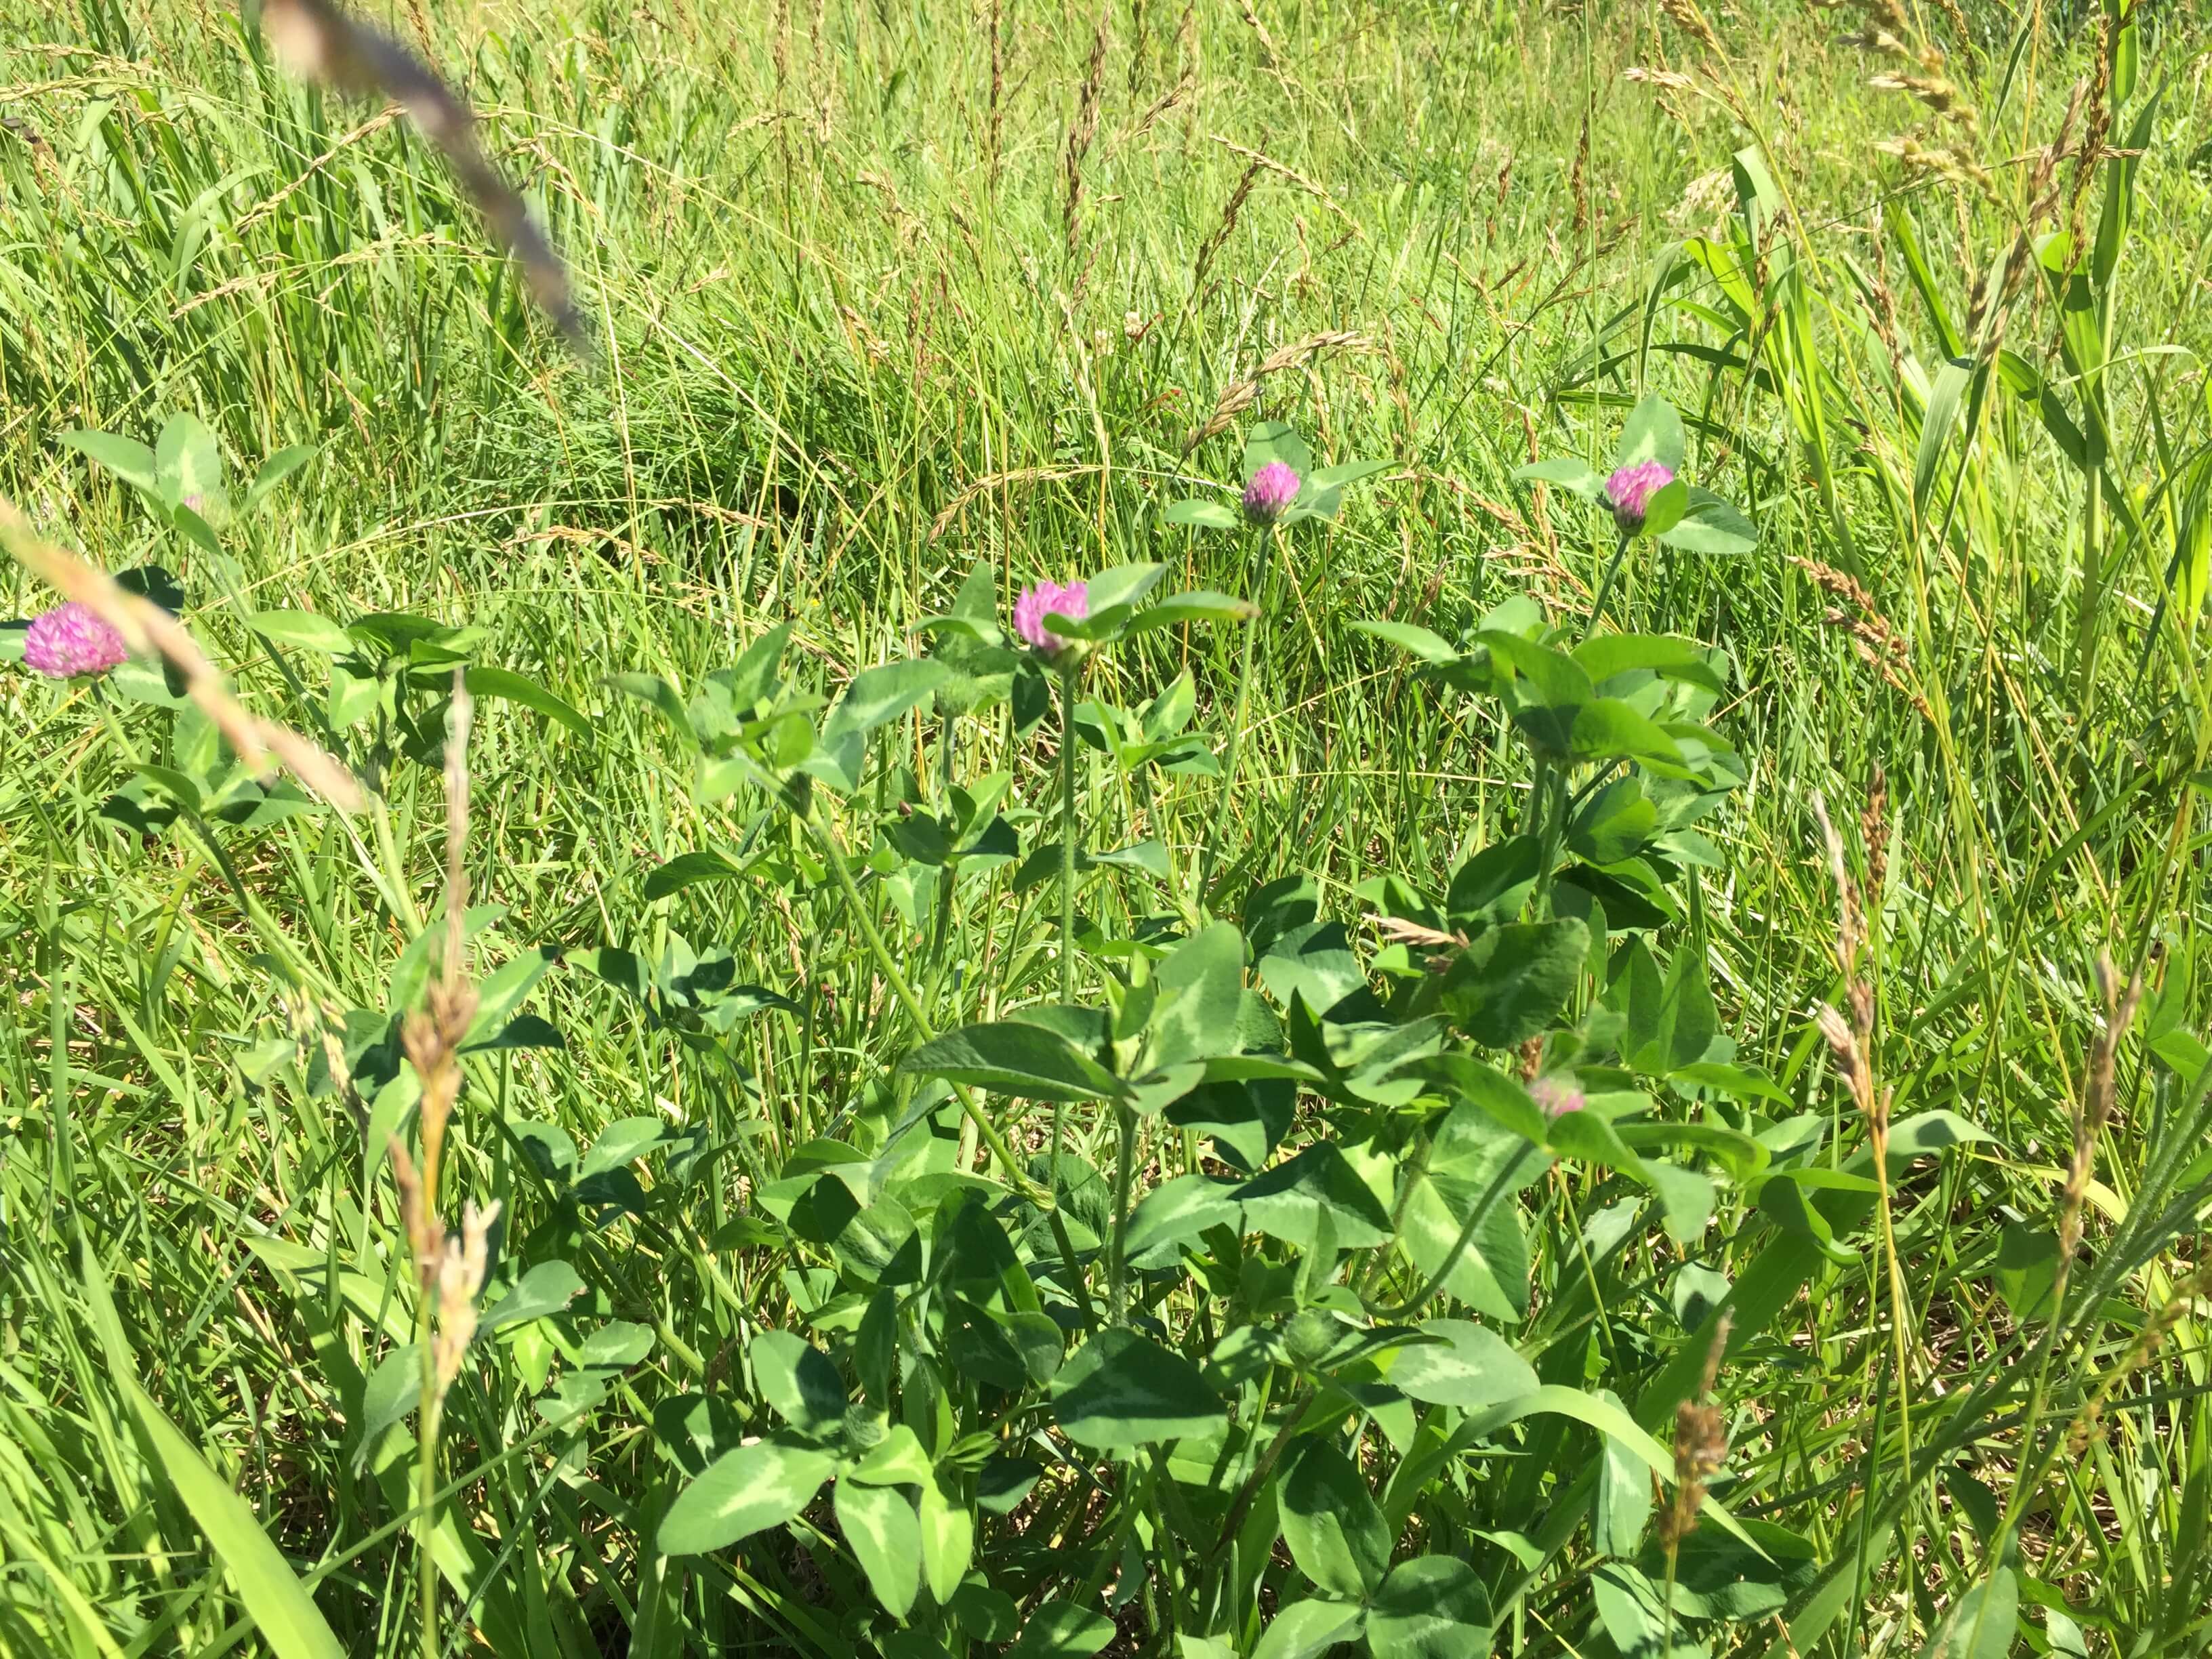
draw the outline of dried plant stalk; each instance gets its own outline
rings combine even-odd
[[[281,55],[298,74],[354,97],[387,97],[398,103],[425,137],[443,154],[483,214],[489,228],[520,265],[531,295],[574,345],[584,344],[582,320],[571,295],[566,269],[520,197],[486,158],[476,137],[474,118],[468,106],[435,74],[396,40],[350,18],[327,0],[265,0],[263,23]]]
[[[1823,624],[1848,633],[1863,659],[1932,724],[1935,714],[1924,695],[1911,683],[1911,663],[1909,647],[1863,585],[1846,573],[1809,557],[1791,555],[1788,561],[1805,573],[1825,592],[1845,603],[1830,608],[1823,616]]]
[[[1201,296],[1207,271],[1214,258],[1235,229],[1239,216],[1264,165],[1260,160],[1249,162],[1225,204],[1221,218],[1201,247],[1194,263],[1191,293],[1194,302]]]
[[[1224,391],[1206,421],[1188,434],[1182,447],[1186,454],[1207,440],[1226,430],[1255,402],[1261,384],[1272,374],[1310,362],[1325,353],[1344,349],[1370,349],[1372,343],[1368,337],[1355,331],[1334,331],[1310,335],[1271,352],[1250,374]]]
[[[1097,133],[1108,37],[1108,13],[1102,8],[1096,24],[1086,76],[1079,90],[1076,112],[1069,131],[1063,161],[1065,189],[1064,205],[1064,229],[1066,250],[1072,262],[1080,255],[1082,246],[1081,212],[1085,194],[1082,168]]]
[[[1659,1534],[1671,1563],[1681,1540],[1695,1529],[1710,1481],[1725,1462],[1728,1449],[1725,1419],[1712,1398],[1732,1327],[1732,1317],[1724,1312],[1714,1330],[1697,1395],[1678,1404],[1673,1443],[1675,1487],[1659,1522]]]
[[[1363,228],[1324,187],[1307,175],[1262,152],[1239,143],[1219,133],[1212,133],[1212,141],[1228,150],[1287,180],[1322,203],[1335,216],[1342,222],[1354,236],[1364,235]]]
[[[470,819],[470,789],[466,753],[473,706],[462,669],[456,668],[445,759],[447,810],[444,928],[438,977],[426,989],[423,1007],[409,1014],[402,1028],[402,1045],[421,1083],[422,1098],[416,1116],[422,1158],[419,1170],[396,1134],[387,1143],[404,1227],[422,1294],[416,1322],[422,1340],[422,1422],[418,1437],[417,1523],[424,1547],[418,1591],[425,1651],[436,1653],[437,1571],[427,1543],[437,1527],[437,1447],[444,1397],[456,1377],[477,1324],[477,1300],[488,1269],[489,1233],[501,1206],[465,1205],[459,1234],[447,1235],[437,1201],[443,1143],[462,1082],[459,1054],[477,1010],[477,994],[465,970],[466,847]]]

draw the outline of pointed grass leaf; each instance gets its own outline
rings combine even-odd
[[[594,729],[592,721],[574,706],[526,677],[501,668],[480,665],[469,666],[464,672],[465,685],[472,696],[511,701],[550,719],[582,738],[591,738]]]
[[[230,1577],[252,1626],[276,1659],[339,1659],[344,1650],[307,1589],[269,1538],[244,1498],[217,1474],[131,1376],[118,1374],[113,1380],[141,1424],[165,1480],[192,1516]]]
[[[1916,518],[1926,515],[1936,469],[1948,440],[1959,418],[1964,392],[1978,371],[1975,363],[1944,362],[1938,370],[1926,401],[1912,479],[1912,503]]]
[[[836,1467],[836,1455],[826,1450],[780,1440],[761,1440],[720,1456],[675,1498],[662,1522],[655,1541],[664,1555],[703,1553],[723,1549],[760,1530],[790,1521],[808,1504]]]
[[[1208,1432],[1222,1425],[1226,1414],[1222,1403],[1189,1360],[1125,1328],[1114,1328],[1094,1335],[1063,1366],[1050,1386],[1054,1411],[1062,1430],[1077,1443],[1096,1449],[1116,1450]]]

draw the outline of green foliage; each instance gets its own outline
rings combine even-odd
[[[1622,19],[1431,7],[1114,9],[1095,60],[1090,15],[830,6],[793,17],[510,16],[481,39],[428,23],[605,319],[604,362],[563,356],[434,161],[283,79],[249,23],[197,32],[102,3],[21,17],[0,164],[0,458],[10,500],[180,618],[251,708],[322,744],[363,783],[359,814],[246,766],[181,680],[149,662],[63,685],[21,670],[23,625],[0,628],[8,1021],[0,1031],[0,1651],[59,1652],[1312,1656],[2188,1653],[2212,1605],[2197,1231],[2212,1190],[2197,866],[2212,738],[2197,658],[2212,538],[2187,80],[2203,20],[2119,4],[2071,36],[2029,13],[1942,59],[1971,126],[1927,94],[1913,168],[1867,155],[1909,94],[1790,65],[1879,60],[1756,5],[1698,69],[1711,100],[1662,115]],[[1085,575],[1089,608],[1034,653],[1007,619],[1030,574]],[[454,1012],[456,1115],[431,1145],[420,1019]],[[413,1257],[495,1200],[473,1296]],[[1606,480],[1642,460],[1677,474],[1622,534]],[[1263,532],[1231,492],[1279,460],[1302,487]],[[411,1235],[407,1180],[431,1158],[443,1216]]]

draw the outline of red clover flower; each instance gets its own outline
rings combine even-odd
[[[1644,460],[1619,468],[1606,480],[1604,489],[1616,522],[1624,535],[1635,535],[1643,528],[1650,499],[1674,480],[1674,471],[1660,460]]]
[[[1584,1094],[1570,1081],[1559,1076],[1544,1076],[1530,1084],[1529,1093],[1547,1120],[1554,1121],[1583,1109],[1585,1103]]]
[[[1287,464],[1279,460],[1267,463],[1255,472],[1246,487],[1242,498],[1244,511],[1249,521],[1261,526],[1272,525],[1295,500],[1302,486],[1298,474]]]
[[[129,653],[120,633],[82,604],[70,601],[32,620],[23,640],[24,664],[37,672],[56,679],[102,673],[124,663]]]
[[[1087,584],[1080,581],[1064,586],[1046,580],[1025,588],[1017,599],[1013,614],[1014,629],[1022,641],[1038,652],[1050,655],[1064,650],[1069,642],[1049,631],[1044,619],[1053,613],[1075,620],[1087,617]]]

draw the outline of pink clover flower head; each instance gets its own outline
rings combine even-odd
[[[32,621],[24,637],[24,661],[32,670],[51,678],[67,678],[104,672],[128,660],[128,649],[121,635],[113,627],[81,603],[68,602],[46,612]]]
[[[1242,503],[1248,520],[1257,525],[1269,525],[1277,520],[1296,499],[1303,483],[1296,471],[1284,461],[1267,462],[1255,471],[1243,491]]]
[[[1054,634],[1045,625],[1045,618],[1053,613],[1076,620],[1088,617],[1087,584],[1080,581],[1064,586],[1046,580],[1024,589],[1015,603],[1013,617],[1015,632],[1029,647],[1048,654],[1063,651],[1070,642]]]
[[[1529,1093],[1547,1119],[1554,1121],[1583,1109],[1586,1103],[1583,1092],[1568,1079],[1556,1075],[1538,1078],[1530,1085]]]
[[[1632,536],[1642,529],[1651,498],[1675,480],[1674,471],[1658,460],[1644,460],[1616,470],[1605,482],[1604,491],[1620,531]]]

